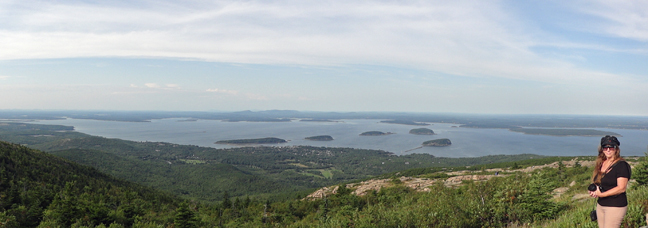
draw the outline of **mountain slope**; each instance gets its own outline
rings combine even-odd
[[[35,227],[43,222],[48,224],[66,227],[78,220],[84,220],[83,224],[92,225],[118,223],[125,225],[132,224],[134,217],[148,210],[157,210],[162,211],[161,207],[167,207],[178,201],[174,197],[140,185],[120,180],[100,172],[91,167],[77,164],[49,154],[31,149],[26,147],[0,141],[0,221],[7,227]]]

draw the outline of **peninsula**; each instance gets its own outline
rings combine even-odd
[[[603,131],[592,129],[577,129],[555,128],[511,128],[510,131],[522,133],[532,135],[537,135],[560,136],[585,136],[598,137],[607,135],[611,135],[621,137],[621,135],[615,132]]]
[[[423,142],[422,146],[442,147],[449,146],[452,144],[450,140],[446,138],[442,138],[444,139],[439,139],[431,140]]]
[[[223,144],[238,145],[259,144],[273,144],[286,143],[287,141],[283,139],[271,137],[265,137],[267,138],[248,139],[228,140],[221,140],[214,143],[217,144]]]

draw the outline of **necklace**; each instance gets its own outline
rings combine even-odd
[[[608,160],[604,161],[604,163],[601,168],[602,168],[601,170],[606,170],[601,172],[607,173],[608,170],[611,165],[615,163],[614,162],[616,159],[612,160]],[[604,169],[603,168],[604,166],[606,168]]]

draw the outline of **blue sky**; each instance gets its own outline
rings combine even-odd
[[[311,111],[379,111],[534,114],[648,115],[648,4],[644,1],[287,1],[164,1],[26,1],[0,0],[0,109],[156,110],[221,111],[284,109]]]

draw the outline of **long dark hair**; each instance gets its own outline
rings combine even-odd
[[[607,160],[607,158],[603,152],[603,150],[602,146],[598,146],[598,154],[595,165],[592,177],[592,182],[598,185],[602,184],[601,183],[601,178],[602,178],[604,174],[601,170],[601,168],[603,164],[603,162]],[[616,162],[625,160],[620,156],[620,148],[619,146],[615,146],[616,151],[613,157],[613,161],[617,161]]]

